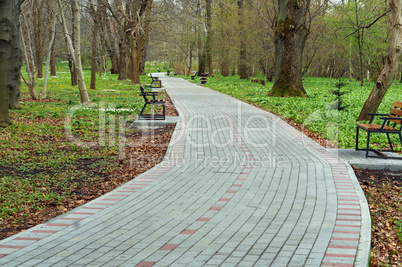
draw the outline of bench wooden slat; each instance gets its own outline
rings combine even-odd
[[[391,109],[391,110],[390,114],[400,117],[402,117],[402,110],[398,109],[393,109],[395,108]]]
[[[367,131],[368,130],[372,131],[379,130],[381,129],[382,125],[376,124],[366,124],[358,123],[358,127],[362,129]],[[383,129],[383,131],[393,131],[398,132],[399,130],[393,127],[385,125]]]
[[[398,108],[402,108],[402,102],[400,101],[395,101],[394,103],[394,107]]]
[[[390,120],[388,121],[392,122],[399,124],[402,124],[402,121],[400,120]],[[398,118],[400,117],[396,116],[388,115],[388,118]]]

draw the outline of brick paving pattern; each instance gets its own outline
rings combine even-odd
[[[370,219],[366,200],[350,166],[273,115],[222,94],[177,78],[162,77],[163,83],[180,114],[180,119],[163,162],[135,179],[110,193],[50,221],[4,240],[0,241],[0,266],[185,266],[219,265],[231,266],[367,266],[370,246]]]

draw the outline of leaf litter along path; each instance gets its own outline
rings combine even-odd
[[[101,182],[84,184],[81,188],[74,189],[72,196],[57,204],[50,202],[41,211],[29,213],[23,222],[10,219],[0,222],[0,240],[44,222],[105,194],[134,178],[162,161],[174,129],[174,124],[152,132],[147,130],[137,130],[127,137],[128,141],[138,143],[135,147],[127,148],[127,158],[119,161],[119,168],[109,176],[103,177]],[[402,189],[402,173],[395,173],[380,171],[354,169],[357,177],[368,201],[372,220],[372,245],[371,260],[372,266],[402,266],[402,242],[398,238],[396,229],[397,225],[396,221],[402,221]],[[308,131],[304,127],[290,119],[280,117],[285,121],[323,146],[337,147],[333,144],[329,144],[327,140],[315,133]],[[166,111],[168,116],[177,116],[177,112],[168,97]],[[79,167],[84,169],[92,163],[90,158],[77,163]]]

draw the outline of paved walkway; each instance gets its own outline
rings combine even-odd
[[[0,266],[100,266],[152,266],[184,265],[197,266],[205,265],[216,266],[367,266],[370,244],[370,218],[366,201],[351,168],[318,145],[273,115],[219,93],[177,78],[163,77],[163,83],[174,102],[181,116],[164,161],[156,167],[110,193],[57,218],[0,242]]]

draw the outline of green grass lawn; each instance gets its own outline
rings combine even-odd
[[[356,120],[360,112],[362,107],[373,87],[373,83],[367,83],[362,88],[359,82],[342,79],[347,84],[340,90],[346,93],[341,96],[343,104],[346,108],[340,111],[336,109],[334,104],[338,97],[330,91],[336,90],[335,84],[340,80],[327,78],[306,78],[303,83],[307,93],[307,98],[276,98],[267,96],[268,91],[272,88],[273,82],[267,82],[266,87],[257,83],[253,83],[249,80],[240,80],[238,76],[228,77],[223,77],[219,75],[217,76],[208,78],[207,87],[232,96],[243,101],[254,105],[278,115],[282,115],[304,125],[311,131],[319,133],[322,137],[327,138],[334,142],[338,143],[340,148],[344,148],[353,149],[355,145],[356,127]],[[394,101],[402,101],[402,84],[394,82],[388,91],[377,113],[388,113]],[[377,147],[382,148],[387,145],[386,135],[382,134],[372,134],[371,141]],[[392,136],[393,143],[397,145],[395,151],[401,151],[401,145],[397,136]],[[365,142],[364,133],[361,131],[360,147],[365,147]],[[200,82],[198,76],[193,82]],[[383,123],[379,119],[377,123]],[[180,76],[188,79],[189,77]]]
[[[139,95],[138,85],[133,85],[128,81],[117,81],[117,75],[110,74],[97,78],[97,90],[89,90],[90,76],[90,71],[85,71],[85,77],[88,92],[93,105],[88,107],[83,107],[80,103],[78,87],[71,86],[69,70],[65,64],[60,64],[56,77],[49,77],[47,95],[50,100],[40,102],[31,100],[27,86],[23,82],[21,90],[21,110],[11,110],[12,125],[5,129],[0,129],[0,210],[0,222],[6,218],[15,217],[14,220],[23,220],[27,213],[38,211],[47,205],[55,205],[64,198],[69,197],[76,188],[80,188],[84,184],[96,183],[118,168],[119,144],[119,120],[133,121],[143,106],[143,99]],[[41,92],[43,84],[43,79],[36,79],[36,91]],[[147,83],[151,81],[149,77],[143,76],[140,81]],[[89,145],[95,142],[95,147],[82,146],[78,143]],[[69,140],[66,129],[71,132]],[[98,129],[106,129],[104,133]]]

